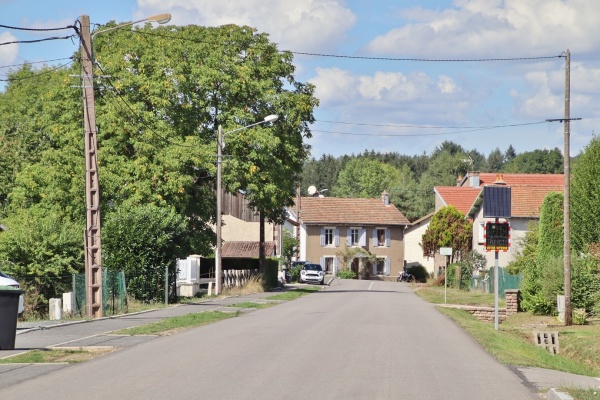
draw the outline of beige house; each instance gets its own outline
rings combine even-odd
[[[407,267],[414,265],[422,265],[430,275],[435,271],[435,259],[432,257],[428,258],[423,255],[423,251],[421,243],[423,235],[427,229],[434,213],[431,213],[413,222],[404,232],[404,240],[405,250],[404,255]]]
[[[385,191],[380,199],[334,198],[330,197],[302,197],[298,199],[295,210],[300,222],[300,244],[299,259],[321,264],[329,274],[336,274],[340,269],[349,268],[358,273],[364,266],[369,278],[384,279],[397,276],[404,267],[404,230],[411,224],[397,208],[389,202],[389,197]],[[348,265],[343,265],[344,254],[356,252],[353,259],[348,261]],[[375,262],[368,262],[369,253],[375,257]]]

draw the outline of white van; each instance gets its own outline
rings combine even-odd
[[[1,272],[0,273],[0,286],[9,286],[17,288],[21,288],[20,287],[19,283],[9,276]],[[18,311],[18,316],[22,316],[24,311],[24,297],[21,293],[19,300]]]

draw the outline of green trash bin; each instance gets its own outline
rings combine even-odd
[[[19,299],[24,292],[23,290],[9,286],[0,286],[0,350],[13,350],[15,346],[18,313]]]

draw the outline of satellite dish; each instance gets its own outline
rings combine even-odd
[[[308,189],[308,193],[311,197],[312,196],[316,193],[317,190],[315,186],[314,185],[310,185]]]

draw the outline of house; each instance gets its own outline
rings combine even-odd
[[[350,268],[358,274],[362,266],[366,267],[369,277],[385,278],[391,276],[397,276],[404,267],[404,230],[411,224],[404,215],[393,205],[389,201],[389,196],[385,191],[379,199],[338,198],[317,196],[297,198],[296,210],[300,224],[300,259],[321,264],[329,274],[336,274],[341,268]],[[356,252],[347,265],[343,265],[344,255]],[[377,258],[373,264],[367,260],[369,253]]]
[[[483,218],[483,187],[487,185],[501,184],[511,188],[511,205],[510,232],[511,245],[508,251],[502,251],[498,253],[499,266],[505,266],[514,259],[515,254],[520,250],[519,239],[523,237],[528,230],[528,224],[532,221],[537,221],[543,201],[547,194],[551,192],[564,192],[564,176],[560,174],[508,174],[469,172],[465,177],[459,180],[456,187],[435,187],[434,191],[436,198],[436,211],[445,206],[451,205],[464,213],[466,217],[473,222],[473,250],[485,255],[487,260],[487,267],[493,266],[495,262],[495,252],[486,252],[484,245],[485,243],[484,229],[486,222],[493,222],[494,218]],[[443,262],[436,259],[436,263]]]
[[[404,234],[404,244],[405,248],[404,255],[407,267],[414,265],[422,265],[430,275],[435,271],[435,261],[433,257],[428,258],[423,255],[423,250],[421,245],[422,237],[428,227],[434,213],[431,213],[413,222],[412,225],[405,229]]]

